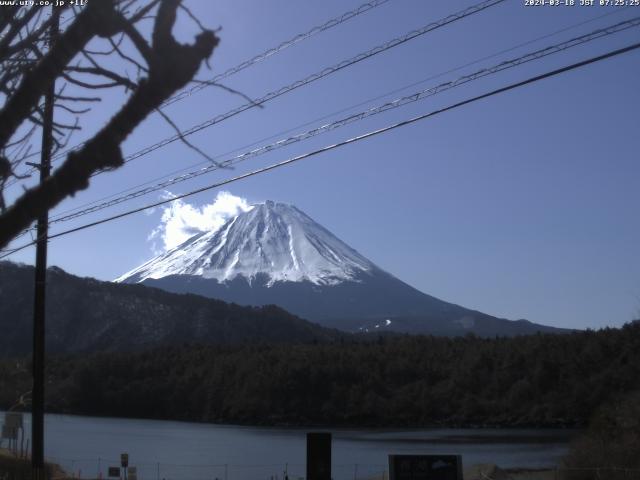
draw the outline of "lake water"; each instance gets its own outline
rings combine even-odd
[[[226,426],[183,422],[73,416],[65,415],[47,415],[45,419],[45,453],[47,458],[84,477],[106,476],[108,466],[119,466],[121,452],[129,453],[130,465],[138,467],[138,480],[238,480],[282,478],[285,470],[291,480],[305,476],[306,434],[309,429]],[[465,466],[480,463],[495,463],[503,467],[537,467],[552,466],[566,453],[569,441],[576,431],[527,429],[479,429],[377,430],[321,429],[333,433],[332,454],[333,478],[337,480],[363,479],[387,471],[387,454],[461,454]],[[28,439],[30,431],[30,418],[25,416],[25,430]]]

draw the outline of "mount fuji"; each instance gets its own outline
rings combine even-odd
[[[122,283],[140,283],[176,293],[192,293],[239,304],[256,306],[275,304],[297,315],[325,326],[353,332],[378,332],[387,331],[442,335],[461,335],[472,333],[483,336],[527,334],[537,332],[560,332],[564,330],[532,323],[525,320],[512,321],[498,318],[438,299],[417,290],[377,266],[294,206],[287,204],[268,201],[257,205],[229,220],[218,230],[196,234],[180,245],[152,259],[115,280]]]

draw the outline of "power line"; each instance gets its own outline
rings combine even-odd
[[[369,50],[324,69],[266,94],[261,97],[203,122],[177,134],[160,141],[125,157],[124,163],[128,163],[176,141],[219,123],[257,106],[262,105],[283,95],[340,71],[367,59],[410,41],[432,31],[501,3],[506,0],[486,0],[448,16],[388,41]],[[96,172],[93,176],[101,174],[102,172]]]
[[[640,48],[640,42],[622,48],[535,76],[456,103],[376,130],[296,156],[280,162],[258,169],[167,199],[156,202],[96,221],[50,235],[49,239],[57,238],[106,223],[178,200],[263,173],[351,144],[379,135],[458,108],[523,86],[598,62],[616,56],[635,50]],[[15,248],[0,257],[1,259],[35,244],[38,239]]]
[[[344,23],[356,17],[380,6],[391,0],[373,0],[362,4],[356,8],[331,19],[304,32],[298,34],[274,47],[270,48],[259,54],[232,67],[208,80],[203,83],[184,90],[174,95],[165,101],[161,106],[166,106],[189,97],[193,94],[218,82],[258,63],[284,50],[318,34]],[[83,142],[77,145],[57,154],[53,158],[54,161],[65,156],[69,153],[82,147],[86,142]],[[39,154],[41,152],[33,152],[25,157],[26,159]],[[29,174],[36,170],[32,168],[25,173]],[[65,23],[74,18],[73,16],[61,23]],[[6,186],[11,186],[14,182]]]
[[[214,161],[237,152],[253,147],[261,143],[290,133],[318,122],[353,109],[401,92],[410,88],[441,77],[487,60],[565,32],[606,17],[620,13],[631,7],[625,7],[619,10],[614,10],[568,26],[552,32],[521,43],[511,47],[450,69],[385,93],[376,96],[306,122],[288,129],[218,155],[214,156]],[[111,199],[161,180],[166,179],[193,168],[204,165],[210,165],[210,161],[200,161],[161,176],[81,205],[60,212],[53,218],[58,218],[65,215]]]
[[[369,50],[314,73],[304,78],[266,94],[259,98],[211,118],[180,133],[164,139],[126,156],[123,163],[128,163],[174,142],[224,121],[257,106],[262,105],[283,95],[340,71],[355,64],[410,41],[432,31],[501,3],[506,0],[486,0],[455,13],[388,41]],[[55,159],[65,156],[67,152],[55,155]],[[99,175],[105,171],[97,171],[92,177]]]
[[[454,81],[421,91],[370,109],[312,130],[236,156],[224,162],[236,163],[243,160],[310,137],[339,127],[341,123],[349,123],[384,111],[411,103],[479,78],[564,50],[592,40],[630,28],[638,25],[638,17],[610,26],[598,29],[590,33],[522,56],[459,78]],[[61,213],[54,217],[51,223],[57,223],[73,219],[144,195],[193,178],[215,171],[219,167],[209,164],[208,167],[187,173],[155,185],[109,201],[105,201],[97,205],[100,200]],[[519,45],[431,77],[423,81],[410,84],[412,86],[480,62],[485,59],[493,57],[539,40],[535,39]],[[556,34],[612,14],[608,13],[540,37],[539,39],[547,38]],[[29,232],[28,228],[15,238],[20,237]],[[116,198],[115,194],[102,199]],[[121,193],[135,190],[135,186]],[[394,91],[393,93],[408,88],[408,86]],[[66,216],[66,212],[74,212]],[[305,126],[314,122],[308,122]],[[186,170],[182,169],[174,173]],[[220,155],[215,158],[224,157]],[[376,98],[387,96],[383,95]]]
[[[599,29],[587,34],[541,49],[458,78],[456,80],[443,83],[348,116],[316,128],[240,154],[219,163],[195,170],[162,182],[71,213],[53,218],[49,223],[53,224],[68,221],[142,196],[203,175],[214,171],[293,144],[342,127],[369,117],[419,101],[478,79],[516,67],[606,36],[621,32],[633,27],[640,27],[640,17],[636,17],[611,26]]]
[[[270,57],[316,34],[324,31],[336,26],[389,1],[390,0],[375,0],[361,5],[355,9],[330,20],[321,25],[314,27],[306,32],[299,34],[275,47],[269,49],[217,75],[203,83],[184,90],[166,100],[162,106],[167,106],[191,95],[218,82]]]

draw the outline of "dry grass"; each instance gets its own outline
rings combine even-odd
[[[29,458],[19,458],[15,456],[9,451],[4,449],[0,449],[0,479],[7,480],[31,480],[32,476],[31,462]],[[58,464],[46,463],[47,478],[54,480],[62,480],[70,477]]]

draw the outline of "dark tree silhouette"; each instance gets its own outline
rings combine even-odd
[[[200,67],[211,55],[219,40],[215,33],[202,27],[193,44],[180,44],[171,34],[180,8],[193,17],[180,0],[99,0],[76,9],[71,23],[65,25],[53,41],[48,41],[52,19],[60,10],[53,11],[38,7],[12,7],[0,9],[0,98],[3,103],[0,109],[0,198],[7,182],[20,180],[16,168],[28,158],[32,135],[42,123],[42,97],[53,82],[60,80],[55,99],[55,107],[77,117],[75,122],[54,124],[55,149],[63,148],[70,134],[78,128],[77,116],[89,111],[77,105],[101,100],[94,92],[106,88],[123,87],[132,92],[124,104],[101,129],[79,147],[68,153],[49,179],[37,186],[27,190],[8,207],[0,200],[0,249],[4,247],[43,213],[66,198],[88,187],[90,177],[97,171],[115,169],[124,164],[120,145],[149,114],[158,109],[166,99],[193,80]],[[133,79],[112,67],[118,63],[123,65],[122,72],[133,65],[139,78]],[[141,23],[150,19],[153,23],[150,35],[145,36]],[[92,46],[97,42],[107,43],[107,48],[96,49]],[[82,94],[81,89],[91,90],[91,95]]]

